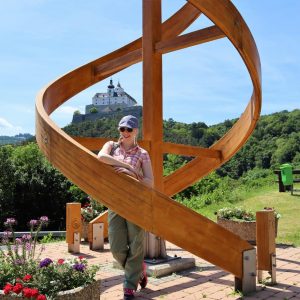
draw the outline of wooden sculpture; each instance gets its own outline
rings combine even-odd
[[[39,146],[54,166],[79,187],[94,198],[124,217],[151,232],[197,255],[231,273],[235,276],[236,287],[246,292],[255,289],[255,251],[253,246],[199,214],[174,201],[170,197],[184,189],[230,159],[241,147],[251,134],[259,117],[261,105],[261,76],[259,55],[253,38],[245,22],[233,4],[228,0],[189,0],[177,13],[161,24],[161,0],[143,0],[143,37],[138,39],[111,53],[76,69],[58,79],[47,86],[39,93],[36,103],[36,135]],[[253,86],[253,92],[249,102],[242,115],[229,132],[208,149],[163,142],[162,97],[162,55],[166,53],[198,44],[215,40],[226,36],[239,52],[249,72]],[[117,174],[111,167],[100,162],[90,150],[99,149],[107,139],[95,138],[72,138],[55,125],[49,116],[60,105],[78,93],[96,83],[140,61],[143,61],[143,140],[138,142],[151,153],[156,188],[151,189],[139,182],[122,174]],[[195,157],[192,161],[168,176],[163,177],[163,153],[181,154]],[[202,12],[216,25],[179,36]]]

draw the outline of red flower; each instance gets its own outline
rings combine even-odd
[[[12,289],[14,293],[18,294],[22,291],[23,287],[21,283],[16,283],[16,285],[12,288],[14,289]]]
[[[27,274],[23,277],[23,281],[30,281],[32,278],[32,276],[28,274]]]
[[[10,292],[11,290],[12,292],[13,286],[13,285],[9,283],[7,283],[4,288],[3,291],[4,289],[4,294],[9,294]]]
[[[36,298],[38,298],[36,297],[40,294],[39,293],[38,289],[33,288],[32,290],[31,288],[31,297]]]
[[[36,299],[39,300],[46,300],[47,299],[45,295],[39,294],[41,295],[38,295]]]
[[[31,298],[32,296],[32,292],[31,288],[29,288],[25,287],[23,290],[23,296],[26,298]]]
[[[81,260],[84,259],[84,256],[79,256],[80,261]]]
[[[58,264],[61,265],[63,264],[65,260],[63,259],[58,259]]]

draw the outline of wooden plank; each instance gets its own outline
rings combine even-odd
[[[143,45],[142,49],[143,53],[143,136],[144,140],[152,141],[149,153],[151,158],[154,180],[154,187],[157,189],[162,191],[163,187],[163,157],[161,149],[161,145],[163,138],[163,123],[162,100],[162,55],[155,52],[155,44],[161,40],[161,0],[143,0]]]
[[[233,234],[214,222],[189,209],[175,201],[166,201],[162,199],[160,193],[155,191],[153,201],[153,221],[154,227],[152,232],[173,243],[216,265],[220,266],[224,269],[240,277],[242,276],[242,254],[239,250],[253,249],[253,247],[244,240],[240,239],[237,235]]]
[[[131,52],[125,54],[100,65],[94,68],[94,71],[95,75],[100,76],[108,76],[113,72],[115,73],[136,63],[140,62],[142,56],[142,52],[140,48]]]
[[[81,234],[81,204],[79,203],[67,203],[66,208],[66,242],[69,244],[74,244],[74,234],[77,233]]]
[[[185,48],[212,41],[225,37],[225,34],[216,26],[212,26],[207,28],[198,30],[197,31],[182,35],[169,40],[159,41],[161,42],[156,43],[155,47],[156,51],[163,54],[168,53],[172,51],[179,50]]]
[[[104,238],[108,238],[108,212],[106,211],[102,213],[97,217],[93,219],[93,220],[89,222],[88,234],[88,238],[89,242],[91,242],[93,237],[93,224],[99,223],[103,223],[104,227],[103,234]]]
[[[162,24],[162,40],[166,40],[176,36],[180,34],[194,22],[201,14],[201,12],[195,7],[191,4],[187,2],[183,7],[176,12],[168,19]]]
[[[276,253],[275,238],[275,216],[273,210],[265,210],[256,212],[256,224],[257,258],[258,270],[262,270],[271,271],[272,269],[272,255]]]
[[[163,142],[162,149],[163,153],[170,153],[179,155],[192,156],[196,157],[197,156],[216,159],[220,160],[221,158],[221,151],[205,148],[194,146],[179,144],[175,144],[167,142]]]

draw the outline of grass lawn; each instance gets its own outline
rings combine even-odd
[[[230,203],[225,203],[215,204],[208,206],[204,209],[201,209],[200,213],[215,221],[216,217],[214,214],[219,208],[231,206],[238,206],[247,208],[255,212],[264,208],[265,207],[271,207],[275,208],[277,212],[281,214],[281,218],[279,219],[278,232],[278,236],[275,243],[282,243],[296,246],[300,246],[300,192],[296,193],[292,196],[290,192],[282,193],[278,192],[278,188],[274,186],[274,187],[257,191],[246,197],[244,200],[234,204]]]

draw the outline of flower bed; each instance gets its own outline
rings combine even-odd
[[[7,251],[0,250],[0,289],[2,289],[0,296],[8,299],[21,298],[42,300],[51,299],[61,299],[57,297],[65,296],[63,299],[96,299],[91,296],[86,296],[87,293],[94,293],[98,285],[94,282],[96,273],[99,268],[96,266],[88,266],[87,261],[83,256],[67,259],[58,259],[56,262],[49,258],[39,259],[45,245],[37,248],[41,251],[36,255],[37,238],[38,234],[42,227],[48,223],[48,217],[42,217],[38,220],[30,220],[31,234],[23,234],[22,238],[15,238],[13,227],[16,223],[16,220],[12,218],[8,219],[5,223],[7,230],[2,241],[6,245]],[[90,290],[94,292],[87,292]],[[84,294],[85,296],[79,296]]]
[[[101,282],[102,281],[98,280],[88,285],[83,287],[79,287],[69,290],[61,292],[60,292],[56,295],[55,299],[60,300],[99,300],[100,296],[100,284]],[[22,297],[15,295],[5,295],[3,290],[0,290],[0,299],[14,300],[27,299],[29,298]]]
[[[230,231],[241,237],[242,239],[246,240],[252,244],[256,244],[256,216],[252,211],[248,211],[242,208],[238,207],[235,208],[228,207],[220,209],[217,213],[217,223],[221,226]],[[264,210],[274,210],[275,220],[275,237],[277,237],[278,219],[282,216],[272,208],[265,207]]]
[[[251,243],[255,243],[256,241],[256,221],[239,221],[227,219],[225,219],[218,217],[217,219],[217,223],[223,227],[239,236],[243,239],[246,240]]]

